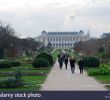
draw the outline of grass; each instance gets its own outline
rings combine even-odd
[[[107,89],[109,89],[110,91],[110,84],[109,86],[110,82],[110,75],[92,75],[92,77],[93,77],[99,82],[103,84],[107,84],[109,85],[105,85]],[[85,69],[87,72],[88,73],[95,71],[96,71],[100,68],[85,68]],[[110,66],[107,64],[105,64],[103,65],[110,68]]]
[[[35,76],[37,75],[33,73],[47,73],[48,74],[50,70],[50,68],[42,68],[44,69],[38,68],[33,68],[33,66],[29,64],[27,65],[18,66],[21,68],[22,73],[28,75],[26,76],[23,76],[23,79],[26,83],[26,85],[22,87],[16,88],[9,88],[11,89],[5,88],[0,88],[0,91],[10,91],[8,92],[13,91],[38,91],[41,87],[41,86],[44,82],[47,76]],[[0,71],[1,75],[3,74],[1,73],[5,73],[5,76],[0,76],[0,79],[3,79],[8,77],[6,76],[11,77],[13,77],[9,74],[6,73],[14,73],[14,68],[8,68],[6,69],[0,69]],[[32,76],[27,76],[30,74],[27,73],[32,73]]]
[[[110,75],[96,75],[98,76],[94,76],[98,81],[104,84],[110,84]]]
[[[8,91],[6,92],[15,91],[38,91],[45,80],[47,76],[23,76],[23,80],[27,83],[25,86],[18,88],[0,88],[0,91]],[[0,79],[3,79],[7,77],[5,77],[0,77]]]
[[[22,73],[26,75],[28,75],[28,73],[37,73],[40,74],[38,73],[43,73],[48,74],[50,70],[50,66],[49,68],[41,68],[43,69],[39,68],[32,68],[34,67],[30,64],[26,64],[28,65],[23,65],[18,67],[20,68]],[[9,73],[14,73],[15,69],[13,68],[8,68],[4,69],[0,69],[0,75],[3,76],[4,76],[5,72],[7,77],[7,75],[12,75]],[[33,76],[36,75],[36,74],[33,74]],[[2,73],[3,73],[3,74],[2,75]]]
[[[29,76],[25,76],[23,77],[24,81],[29,82],[31,81],[33,84],[43,84],[43,83],[45,80],[47,76],[31,76],[33,77]]]
[[[29,73],[27,72],[36,73],[34,72],[39,73],[48,73],[50,71],[47,69],[48,70],[44,69],[43,70],[37,69],[38,70],[34,69],[32,70],[22,70],[23,73]]]
[[[91,68],[87,67],[85,69],[87,72],[88,73],[92,71],[98,70],[99,68],[98,67],[94,68],[90,67]]]

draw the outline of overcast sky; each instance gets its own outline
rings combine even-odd
[[[42,31],[44,30],[48,32],[49,31],[77,31],[84,30],[84,31],[86,35],[89,29],[91,36],[98,36],[98,37],[104,32],[110,32],[110,0],[0,0],[0,20],[6,21],[8,23],[16,30],[17,34],[21,37],[35,37],[41,34]],[[74,18],[71,18],[71,16],[74,16]]]

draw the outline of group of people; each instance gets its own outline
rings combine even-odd
[[[59,55],[58,53],[58,60],[60,69],[62,69],[63,65],[64,62],[65,66],[66,70],[67,69],[68,63],[69,62],[70,62],[71,72],[74,73],[75,69],[75,65],[76,61],[75,58],[74,58],[68,54],[66,53],[64,52],[66,51],[62,51]],[[83,74],[84,64],[83,60],[81,58],[78,62],[79,68],[80,70],[80,74]]]

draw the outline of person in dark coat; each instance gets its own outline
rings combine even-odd
[[[68,57],[66,55],[64,60],[65,66],[67,70],[68,61]]]
[[[58,60],[60,68],[61,69],[62,69],[64,58],[64,54],[62,53],[61,52],[58,56]]]
[[[72,73],[74,73],[75,69],[75,59],[71,57],[70,58],[70,65]]]
[[[81,58],[78,62],[79,67],[80,71],[80,74],[83,74],[84,64],[84,62]]]
[[[60,68],[61,69],[62,69],[63,63],[63,61],[61,57],[59,57],[58,60]]]

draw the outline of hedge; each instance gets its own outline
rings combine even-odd
[[[42,58],[43,58],[47,59],[50,65],[53,65],[53,57],[51,55],[44,52],[45,53],[41,53],[37,55],[35,59]]]
[[[90,56],[91,57],[84,57],[83,59],[85,67],[99,67],[100,65],[100,59],[98,57],[94,57]]]
[[[43,58],[37,58],[39,59],[35,59],[33,63],[33,66],[36,68],[42,68],[49,67],[49,61],[47,59]]]
[[[12,67],[16,67],[21,65],[22,64],[18,61],[11,61],[11,63]]]
[[[8,68],[20,66],[20,62],[18,61],[10,61],[6,60],[8,61],[0,61],[0,68]]]
[[[10,62],[8,61],[0,61],[0,68],[11,68],[12,67]]]

